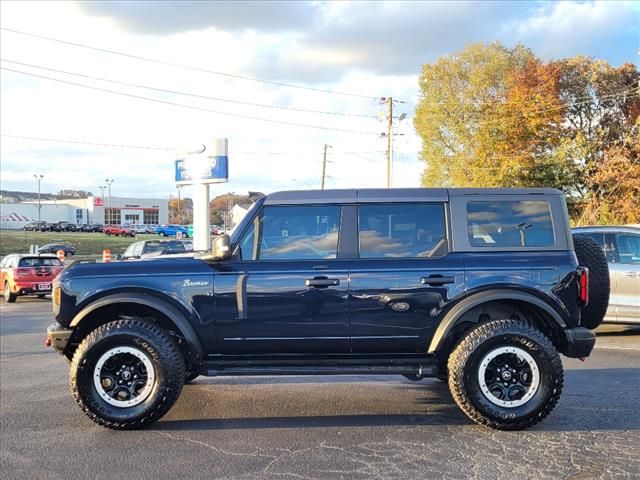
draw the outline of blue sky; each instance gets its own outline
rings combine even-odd
[[[384,130],[383,108],[375,98],[389,96],[407,101],[397,110],[409,115],[397,128],[394,169],[394,186],[418,186],[421,165],[416,156],[421,146],[410,125],[417,96],[417,76],[422,64],[457,51],[469,42],[500,41],[509,47],[521,42],[545,60],[580,54],[601,58],[617,66],[627,60],[638,64],[640,12],[639,2],[270,2],[1,2],[1,27],[205,69],[324,90],[355,93],[364,97],[324,93],[162,65],[2,31],[0,49],[3,59],[97,77],[199,95],[274,106],[339,113],[331,115],[245,105],[142,89],[5,62],[2,67],[193,107],[187,108],[104,92],[2,70],[0,90],[0,131],[5,135],[155,147],[147,150],[45,142],[3,136],[0,141],[1,189],[34,189],[32,173],[44,173],[44,191],[74,188],[96,191],[106,177],[115,177],[114,195],[175,196],[172,174],[173,148],[222,136],[228,136],[231,154],[230,183],[214,187],[215,192],[319,187],[323,144],[331,144],[328,187],[384,186],[385,177],[384,158],[385,141],[376,134]],[[308,128],[223,115],[198,108],[324,128]]]

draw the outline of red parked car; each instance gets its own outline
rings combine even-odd
[[[52,281],[63,270],[64,265],[55,255],[47,254],[11,254],[4,257],[0,263],[0,284],[3,288],[5,301],[9,303],[15,302],[18,296],[29,295],[36,295],[41,298],[51,293]]]
[[[103,232],[108,236],[120,236],[127,237],[125,236],[134,237],[136,234],[136,232],[130,228],[117,225],[108,225],[103,228]]]

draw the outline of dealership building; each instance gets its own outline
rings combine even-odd
[[[168,224],[168,200],[143,198],[87,196],[89,197],[54,200],[47,199],[40,201],[40,220],[52,223],[63,221],[78,224],[92,223],[105,224]],[[4,194],[0,208],[0,229],[19,229],[30,222],[38,220],[38,200],[30,197],[27,201],[16,197],[13,202]]]

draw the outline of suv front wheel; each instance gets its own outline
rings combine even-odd
[[[124,319],[105,324],[92,332],[80,343],[74,355],[70,370],[70,385],[75,400],[89,418],[100,425],[114,429],[133,429],[145,426],[161,418],[174,404],[181,392],[185,378],[185,364],[179,348],[174,340],[162,329],[153,323],[137,319]]]
[[[450,390],[458,406],[475,422],[500,430],[518,430],[528,428],[545,418],[554,408],[561,394],[564,378],[561,360],[551,341],[540,331],[528,323],[516,320],[495,320],[477,326],[470,330],[458,344],[449,357],[448,365]]]

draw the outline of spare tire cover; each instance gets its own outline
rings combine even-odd
[[[594,240],[588,236],[580,235],[573,235],[574,246],[579,265],[589,268],[589,302],[587,306],[582,309],[581,324],[590,329],[594,329],[600,325],[603,320],[609,305],[610,285],[610,279],[608,265],[606,258],[601,246]]]

